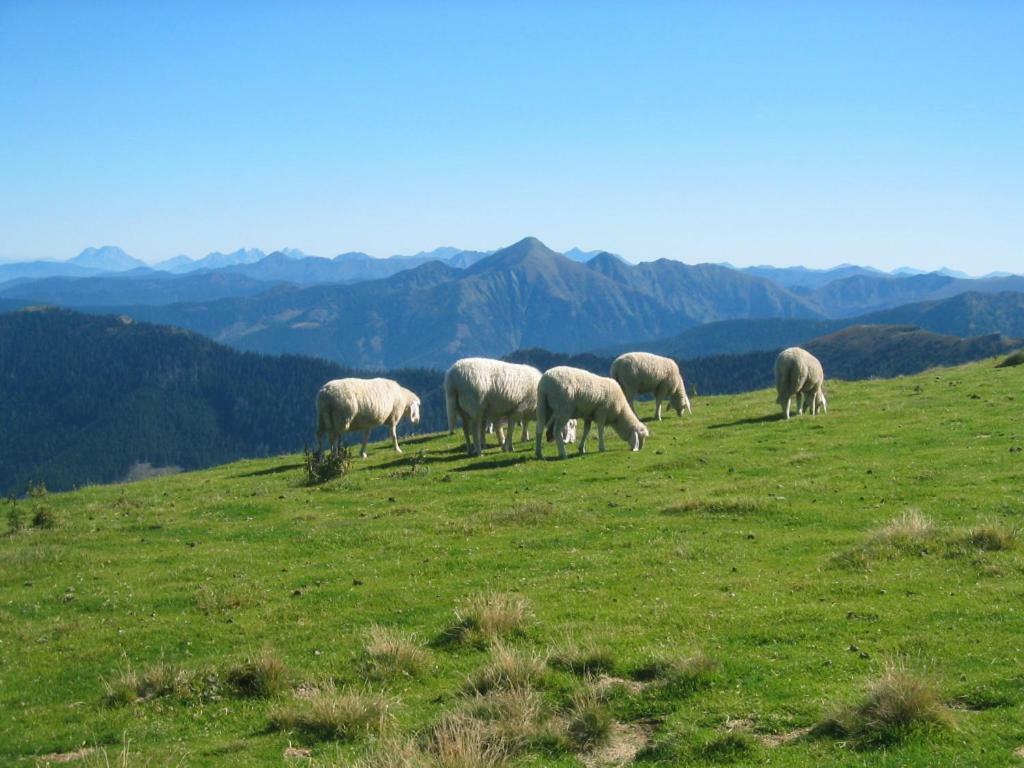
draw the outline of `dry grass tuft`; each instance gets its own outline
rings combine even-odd
[[[244,662],[228,670],[225,677],[228,684],[241,696],[255,698],[271,698],[285,691],[290,687],[287,668],[282,659],[271,649],[264,649],[247,658]]]
[[[431,732],[426,750],[438,768],[502,768],[509,763],[510,756],[502,743],[494,738],[493,730],[487,723],[461,713],[451,713],[444,716]]]
[[[656,682],[674,691],[687,692],[698,690],[708,684],[719,666],[714,660],[701,650],[690,656],[676,656],[663,653],[656,654],[649,660],[634,670],[633,677],[638,680]]]
[[[411,740],[384,739],[370,753],[354,761],[347,760],[328,763],[333,768],[343,766],[347,768],[437,768],[438,764],[426,754]],[[326,763],[322,768],[328,768]],[[313,764],[319,766],[320,762]]]
[[[497,690],[507,690],[517,688],[529,688],[543,676],[545,669],[545,659],[538,655],[514,649],[499,642],[493,645],[489,661],[468,678],[465,687],[466,693],[484,694]]]
[[[383,733],[391,721],[393,702],[382,693],[348,690],[337,690],[333,684],[324,684],[307,698],[277,705],[269,712],[269,726],[271,730],[295,732],[313,740],[349,740],[361,735]]]
[[[608,648],[590,639],[580,641],[568,639],[551,654],[549,662],[552,667],[566,671],[579,676],[593,676],[610,673],[614,669],[615,663],[613,654]]]
[[[900,551],[919,551],[925,548],[933,539],[936,533],[936,529],[932,521],[918,510],[914,509],[909,509],[872,535],[871,544],[875,546],[887,546]]]
[[[973,550],[992,551],[1003,551],[1015,548],[1017,534],[1016,530],[1008,528],[1000,523],[993,521],[987,521],[964,531],[954,539],[954,543]]]
[[[572,698],[567,726],[567,731],[570,741],[577,750],[589,751],[608,743],[611,736],[614,722],[611,713],[593,690],[586,690],[577,694]]]
[[[516,687],[504,690],[494,691],[486,695],[476,695],[466,701],[460,710],[460,714],[485,724],[488,738],[507,755],[519,754],[532,749],[543,748],[560,742],[560,736],[542,697],[536,690],[526,687]]]
[[[526,600],[518,596],[498,593],[489,593],[471,597],[455,610],[456,623],[446,631],[445,636],[448,640],[463,644],[474,644],[481,645],[523,631],[529,616]]]
[[[909,673],[901,665],[890,665],[880,678],[870,684],[864,697],[860,702],[841,708],[816,726],[813,732],[819,735],[828,735],[852,739],[866,746],[884,745],[898,742],[913,731],[930,727],[950,727],[953,723],[952,713],[943,702],[936,688],[928,682]]]
[[[427,668],[429,659],[426,651],[422,648],[413,635],[404,634],[396,630],[373,624],[367,632],[363,650],[362,671],[365,676],[374,680],[385,680],[403,676],[408,677],[417,677]]]

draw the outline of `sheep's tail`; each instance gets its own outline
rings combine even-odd
[[[445,390],[447,415],[449,435],[453,434],[455,430],[458,413],[458,396],[454,387],[449,387],[446,381]]]

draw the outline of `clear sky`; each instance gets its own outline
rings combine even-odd
[[[243,247],[294,247],[323,256],[356,249],[383,256],[445,245],[489,250],[532,234],[555,248],[609,249],[630,258],[822,266],[848,261],[879,266],[955,267],[974,273],[1024,268],[1024,2],[914,0],[779,2],[488,2],[127,2],[0,0],[0,258],[65,258],[90,245],[115,244],[146,261]]]

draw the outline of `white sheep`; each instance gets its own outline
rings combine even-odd
[[[599,451],[605,451],[604,427],[609,426],[636,451],[640,450],[649,434],[647,427],[633,413],[619,384],[613,379],[600,376],[578,368],[560,366],[547,370],[539,381],[537,395],[537,423],[535,439],[535,453],[538,458],[543,458],[542,443],[545,431],[549,431],[555,436],[560,458],[566,458],[563,430],[571,418],[583,419],[584,426],[578,449],[580,454],[586,454],[586,443],[592,424],[596,421],[598,428]]]
[[[775,378],[777,394],[777,403],[781,406],[786,419],[790,419],[790,403],[793,396],[797,398],[797,413],[802,413],[809,400],[811,414],[815,415],[818,408],[827,413],[827,403],[823,385],[824,381],[823,369],[819,360],[804,349],[797,347],[784,349],[778,356],[775,363]]]
[[[677,363],[672,359],[644,352],[630,352],[620,356],[613,361],[610,372],[612,377],[619,383],[631,408],[635,415],[634,399],[639,394],[653,394],[656,402],[656,419],[662,421],[662,401],[667,400],[680,417],[684,409],[692,413],[682,376]]]
[[[316,398],[317,420],[316,434],[318,449],[322,450],[322,438],[327,434],[332,452],[339,451],[345,432],[363,430],[361,454],[364,459],[367,455],[366,448],[371,429],[388,424],[394,449],[401,454],[397,436],[397,425],[406,416],[414,425],[420,422],[420,398],[391,379],[379,378],[371,379],[345,378],[328,381],[319,391]]]
[[[484,446],[484,432],[487,422],[505,419],[512,425],[525,420],[536,411],[537,384],[541,375],[537,368],[486,358],[465,358],[455,362],[445,374],[444,382],[449,430],[453,434],[457,420],[461,419],[468,455],[480,455]],[[513,431],[510,427],[502,439],[502,450],[513,451]]]

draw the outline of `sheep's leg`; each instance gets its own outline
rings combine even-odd
[[[522,420],[522,428],[521,441],[526,442],[530,440],[529,425],[529,420],[525,416]]]
[[[394,450],[399,453],[403,453],[399,445],[397,434],[397,422],[390,424],[390,432],[393,444]]]
[[[660,398],[656,398],[656,418],[658,421],[662,421],[662,401]]]
[[[566,458],[566,450],[562,432],[559,428],[559,424],[563,421],[557,417],[553,417],[550,422],[552,426],[554,441],[558,450],[559,458],[562,459]],[[540,439],[540,432],[538,429],[537,439]]]
[[[484,422],[483,414],[473,419],[472,428],[475,444],[475,449],[473,455],[479,456],[483,454],[484,438],[483,436]]]
[[[361,447],[361,457],[366,459],[368,455],[366,450],[370,434],[370,430],[368,429],[363,431],[363,437]]]
[[[634,402],[635,394],[631,392],[623,392],[626,396],[628,404],[634,415],[638,417],[638,416]]]
[[[467,454],[472,455],[470,431],[470,421],[466,412],[460,409],[459,412],[459,416],[462,427]]]
[[[792,397],[787,398],[784,407],[785,420],[790,420],[790,412]]]
[[[502,431],[503,443],[503,450],[507,452],[513,452],[515,424],[510,416],[505,427]]]
[[[598,422],[598,432],[599,452],[603,452],[606,450],[605,443],[605,426],[604,422]]]
[[[578,450],[581,455],[586,454],[586,442],[592,426],[592,419],[584,419],[584,428]],[[561,428],[564,430],[566,424],[562,423]]]

